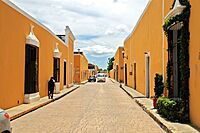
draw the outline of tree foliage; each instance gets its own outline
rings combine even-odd
[[[155,96],[156,98],[160,97],[163,93],[164,87],[163,79],[162,75],[156,73],[156,75],[154,79],[155,81],[154,80],[155,84],[154,91],[155,92]]]
[[[108,64],[107,68],[108,72],[113,69],[113,65],[114,57],[110,58],[108,58]]]
[[[180,77],[178,82],[179,84],[180,96],[179,96],[183,101],[184,108],[183,113],[184,111],[185,116],[189,117],[189,79],[190,75],[189,60],[189,47],[190,37],[189,26],[190,10],[191,6],[189,0],[180,0],[180,3],[186,7],[181,14],[175,16],[171,18],[165,20],[165,22],[163,26],[163,28],[167,37],[168,37],[168,31],[169,31],[171,26],[177,23],[181,23],[180,22],[184,25],[183,26],[180,30],[180,35],[178,38],[178,47],[179,45],[178,53],[178,57],[179,69],[178,67],[179,77]],[[171,93],[173,91],[172,84],[174,82],[170,81],[172,80],[172,62],[168,62],[167,71],[167,84],[168,84],[167,88],[169,89],[169,93]],[[168,47],[168,52],[172,52],[173,48]],[[174,5],[173,3],[172,8]]]

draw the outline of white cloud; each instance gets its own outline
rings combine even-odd
[[[105,33],[105,35],[114,35],[114,31],[110,29],[107,29]]]
[[[118,25],[114,28],[110,29],[112,28],[110,28],[105,31],[105,35],[114,36],[120,37],[121,35],[123,37],[128,34],[130,30],[128,28],[125,24],[120,24]]]
[[[124,40],[132,30],[142,12],[147,4],[148,0],[10,0],[18,6],[27,12],[50,29],[56,34],[64,34],[64,29],[67,24],[71,29],[75,36],[84,35],[97,35],[100,37],[87,40],[76,40],[76,48],[82,48],[86,47],[85,50],[88,51],[96,51],[92,44],[95,42],[97,47],[106,50],[107,48],[112,49],[110,52],[114,56],[113,49],[115,51],[118,46],[122,46]],[[100,50],[92,53],[97,55],[101,54],[101,55],[109,53],[109,51],[106,52]],[[86,50],[87,46],[89,48]]]
[[[115,51],[115,50],[106,46],[98,45],[94,45],[92,46],[88,46],[81,49],[84,51],[86,52],[84,53],[91,54],[89,55],[97,57],[102,56],[111,55],[116,52]]]
[[[119,31],[117,32],[124,33],[128,32],[128,27],[126,25],[122,24],[119,25],[115,28]]]

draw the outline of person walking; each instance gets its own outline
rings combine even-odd
[[[55,81],[54,80],[52,76],[48,82],[48,94],[49,100],[50,98],[53,99],[53,94],[55,85]]]

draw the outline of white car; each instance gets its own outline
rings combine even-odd
[[[7,113],[2,109],[0,107],[0,133],[11,133],[12,131],[12,129],[10,125],[10,118],[8,114],[9,113]]]
[[[98,73],[97,76],[97,80],[96,78],[97,82],[106,82],[106,78],[104,73]]]

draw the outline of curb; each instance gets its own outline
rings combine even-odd
[[[20,113],[10,117],[10,121],[12,121],[26,114],[28,114],[28,113],[38,109],[39,108],[44,106],[52,102],[54,100],[49,100],[51,101],[48,101],[44,103],[38,105],[34,107]]]
[[[136,103],[150,116],[162,129],[168,133],[175,133],[165,125],[155,116],[154,115],[150,110],[149,110],[141,103],[130,94],[127,90],[122,87],[120,87],[124,92],[125,90],[125,94],[126,92],[128,96],[135,100]]]
[[[88,80],[84,80],[86,81],[81,82],[80,85],[84,85],[84,84],[88,83]]]
[[[10,121],[12,121],[24,115],[36,110],[46,105],[59,99],[74,91],[80,87],[81,86],[78,86],[68,92],[63,94],[64,95],[59,96],[54,99],[52,99],[43,103],[40,104],[31,108],[20,113],[10,117]]]
[[[51,100],[54,101],[55,101],[61,98],[74,91],[80,87],[81,86],[78,86],[68,92],[63,94],[63,95],[60,96],[55,98],[56,99]]]
[[[133,99],[135,98],[127,91],[121,86],[119,87],[123,90],[124,90],[127,95],[128,95]]]
[[[168,133],[175,133],[170,129],[163,123],[155,116],[154,115],[150,110],[149,110],[142,104],[137,100],[135,98],[135,102],[149,115],[156,123],[157,121],[157,123],[162,129]]]
[[[112,80],[114,79],[109,78],[113,84],[114,83],[116,82]]]

